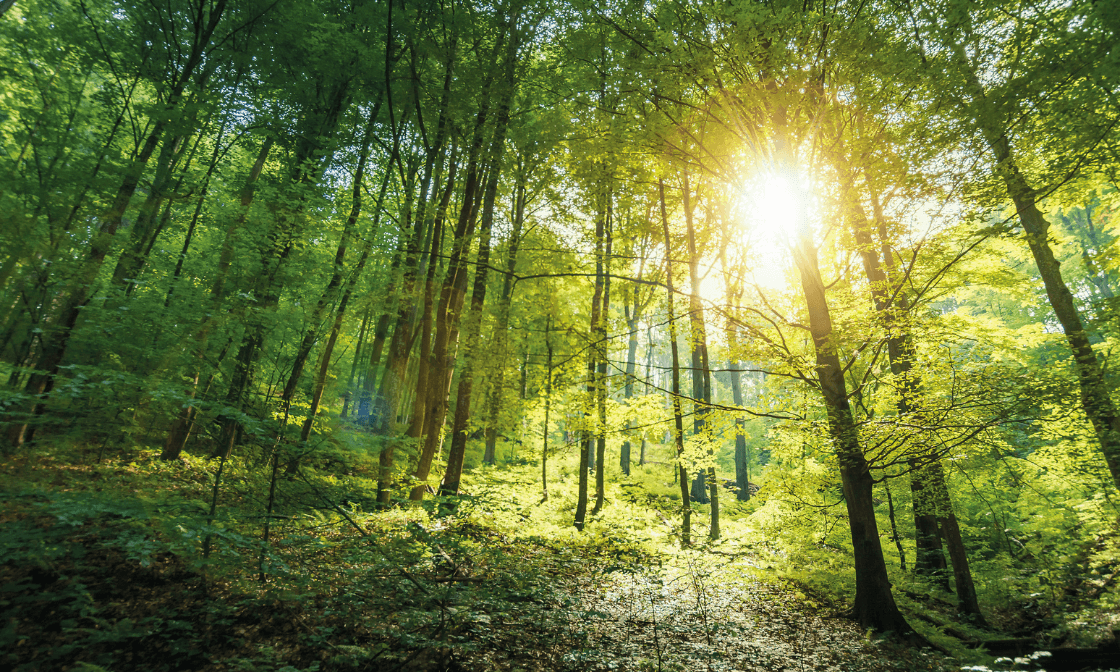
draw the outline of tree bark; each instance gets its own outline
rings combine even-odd
[[[744,427],[744,420],[738,416],[735,421],[736,427],[734,456],[736,472],[736,500],[745,502],[750,500],[749,458]],[[728,367],[730,371],[731,385],[734,405],[740,408],[743,404],[741,374],[738,368],[738,362],[729,360]],[[728,339],[733,353],[737,349],[731,333],[734,329],[729,329]]]
[[[606,445],[608,385],[607,380],[607,352],[610,297],[611,285],[611,268],[613,241],[613,217],[612,196],[608,191],[606,207],[606,244],[603,274],[603,291],[601,313],[596,349],[598,353],[596,396],[597,415],[595,464],[596,488],[595,502],[591,512],[594,516],[601,511],[605,503],[605,449]]]
[[[229,456],[242,429],[238,415],[244,411],[247,398],[252,390],[256,364],[266,337],[266,314],[277,309],[283,287],[283,273],[301,231],[305,198],[300,190],[315,183],[330,153],[324,150],[324,146],[336,133],[340,118],[348,103],[352,79],[340,79],[325,90],[325,96],[311,105],[304,122],[305,127],[286,167],[286,183],[296,201],[294,207],[282,206],[279,200],[268,203],[276,218],[261,254],[261,269],[253,286],[253,296],[258,297],[257,304],[250,312],[225,399],[225,409],[220,419],[219,436],[213,456]]]
[[[493,341],[494,373],[490,385],[486,416],[484,462],[491,465],[495,463],[499,420],[504,391],[505,375],[505,362],[508,350],[508,332],[511,300],[516,286],[514,282],[514,273],[521,240],[521,234],[525,218],[527,169],[519,155],[516,177],[512,227],[506,255],[506,274],[503,280],[502,291],[497,307]]]
[[[640,246],[639,266],[637,276],[638,282],[628,289],[630,293],[624,299],[624,312],[629,332],[628,337],[626,372],[624,391],[624,398],[628,404],[633,397],[637,362],[636,361],[638,345],[638,328],[644,306],[641,297],[641,283],[644,273],[647,254],[647,236],[643,235]],[[631,472],[632,435],[634,427],[634,419],[628,419],[625,438],[620,449],[620,468],[627,477]],[[649,211],[647,210],[645,219],[649,220]]]
[[[689,306],[691,335],[690,344],[692,370],[691,374],[694,409],[694,435],[711,439],[707,422],[711,401],[711,379],[707,348],[703,306],[700,293],[702,280],[699,273],[700,262],[693,218],[695,204],[687,173],[683,177],[683,197],[690,282]],[[710,503],[710,517],[709,538],[714,540],[720,537],[718,486],[714,464],[705,469],[698,469],[692,489],[692,498],[701,503]],[[708,459],[714,463],[714,454],[710,442],[707,451]]]
[[[598,371],[599,350],[600,344],[594,341],[600,338],[602,331],[601,323],[603,319],[602,309],[604,284],[604,252],[607,222],[605,208],[602,208],[596,218],[595,247],[596,274],[591,303],[589,333],[592,342],[588,350],[587,359],[586,406],[584,414],[585,426],[582,432],[577,501],[574,525],[577,530],[583,531],[587,511],[589,478],[596,433],[594,428],[597,423],[594,419],[598,388],[600,383]]]
[[[674,435],[677,457],[677,474],[680,488],[682,524],[680,537],[682,549],[691,545],[691,508],[688,473],[683,461],[684,449],[684,434],[680,382],[680,362],[674,305],[675,295],[672,271],[672,248],[665,203],[664,180],[660,177],[658,182],[660,207],[665,246],[667,302],[667,319],[669,334],[671,357],[671,393],[674,422]]]
[[[506,97],[499,109],[496,129],[491,152],[490,174],[485,192],[481,219],[476,272],[472,291],[470,311],[463,334],[463,366],[461,370],[452,427],[447,467],[441,489],[446,494],[458,494],[465,457],[474,380],[478,366],[476,349],[478,344],[487,288],[494,206],[504,151],[505,130],[508,123],[511,98]],[[510,56],[508,76],[512,97],[513,52]],[[511,43],[511,50],[515,53],[516,37]]]
[[[361,192],[375,124],[381,107],[381,98],[370,112],[363,134],[361,148],[352,187],[352,206],[343,228],[333,262],[332,274],[313,309],[302,339],[297,349],[288,378],[281,395],[281,411],[286,417],[289,412],[292,400],[311,351],[319,336],[321,322],[342,287],[343,282],[345,257],[362,208]],[[349,287],[336,310],[344,314],[349,297]],[[327,346],[332,350],[337,338],[336,327],[332,327],[332,332]],[[368,242],[364,247],[361,264],[362,268],[369,249]],[[384,189],[379,197],[378,212],[384,193]],[[317,410],[319,400],[315,399],[312,405]],[[329,353],[324,361],[329,364]],[[309,418],[314,417],[314,409]],[[320,388],[317,395],[323,394]],[[387,170],[385,185],[389,174]],[[355,279],[353,275],[350,288]]]
[[[859,441],[857,429],[853,420],[825,291],[818,264],[817,251],[812,241],[807,214],[803,203],[798,203],[796,218],[798,237],[795,256],[808,311],[811,333],[816,354],[817,377],[826,412],[829,435],[837,455],[854,551],[856,586],[853,614],[862,627],[891,632],[904,636],[913,636],[913,631],[898,609],[894,600],[882,550],[875,516],[872,492],[873,480]]]
[[[551,338],[551,310],[546,319],[545,341],[546,347],[546,374],[545,397],[545,411],[542,434],[542,457],[541,464],[542,486],[542,504],[548,500],[548,444],[553,372],[553,348]]]
[[[374,217],[369,234],[365,238],[358,261],[347,283],[336,310],[332,326],[321,356],[319,368],[313,386],[309,409],[301,428],[300,443],[306,452],[315,419],[324,393],[332,355],[342,328],[349,304],[369,258],[379,225],[382,208],[390,177],[390,171],[386,170],[374,209]],[[372,125],[377,113],[376,108],[371,116],[363,142],[363,148],[355,173],[352,191],[352,206],[336,258],[336,274],[341,272],[342,255],[345,251],[346,231],[353,230],[363,207],[362,190]],[[291,459],[286,472],[293,475],[298,467],[298,459]]]

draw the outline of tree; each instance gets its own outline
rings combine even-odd
[[[1066,337],[1078,375],[1081,406],[1093,427],[1115,484],[1120,485],[1120,419],[1090,337],[1050,242],[1050,223],[1039,208],[1040,199],[1079,173],[1082,164],[1091,162],[1094,147],[1112,136],[1117,121],[1111,115],[1088,122],[1084,114],[1089,110],[1110,109],[1098,95],[1111,74],[1092,67],[1097,59],[1113,47],[1113,35],[1105,30],[1088,3],[1076,3],[1045,10],[1046,21],[1035,20],[1033,8],[1007,14],[992,5],[949,3],[952,21],[944,26],[929,17],[940,7],[922,6],[916,57],[925,60],[927,81],[952,104],[956,117],[983,141],[992,165],[992,177],[1002,183],[1005,198],[1010,200],[1044,285],[1049,302]],[[1040,146],[1047,132],[1069,139],[1077,151],[1071,152],[1067,141],[1054,148]],[[1014,35],[1012,53],[1002,53],[1003,40],[983,39],[988,32]],[[1034,179],[1024,166],[1023,155],[1043,164],[1042,175]],[[926,42],[943,50],[935,60],[926,57]],[[1050,27],[1080,25],[1070,32]],[[941,87],[944,82],[952,82],[948,91]],[[1040,179],[1045,186],[1039,188],[1033,180]]]

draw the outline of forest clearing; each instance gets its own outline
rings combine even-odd
[[[0,646],[0,667],[22,670],[903,670],[1120,669],[1120,337],[1120,3],[1097,0],[551,0],[109,0],[0,0]]]

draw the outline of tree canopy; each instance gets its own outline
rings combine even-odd
[[[971,627],[1012,629],[1030,600],[1068,640],[1115,626],[1120,470],[1120,385],[1112,355],[1119,339],[1120,6],[1105,2],[682,0],[648,2],[172,0],[162,3],[19,0],[0,4],[0,368],[0,418],[6,455],[33,455],[64,443],[122,455],[153,449],[162,461],[208,458],[217,491],[227,461],[263,475],[263,543],[274,539],[278,484],[334,475],[354,454],[371,456],[372,512],[428,506],[433,515],[460,515],[477,480],[531,464],[533,500],[551,523],[592,534],[639,488],[682,548],[766,543],[820,585],[837,577],[858,625],[927,644],[914,627],[913,593],[953,593],[954,617]]]

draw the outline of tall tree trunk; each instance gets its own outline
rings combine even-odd
[[[457,41],[452,37],[445,69],[436,134],[432,146],[428,146],[414,214],[412,183],[405,186],[405,202],[403,218],[406,227],[402,238],[407,241],[404,251],[401,281],[388,357],[373,408],[372,426],[376,432],[386,436],[403,408],[402,399],[416,333],[417,299],[423,300],[417,290],[423,288],[417,281],[421,273],[421,262],[427,251],[422,244],[434,229],[435,192],[438,187],[446,155],[446,141],[448,136],[451,86]],[[384,486],[392,465],[395,442],[389,441],[382,447],[379,482]],[[410,49],[412,56],[412,93],[417,120],[423,121],[415,63],[416,50]],[[388,504],[387,491],[379,486],[379,500],[383,504]],[[394,144],[394,158],[400,163],[399,135]]]
[[[690,287],[689,303],[691,336],[690,341],[692,392],[694,407],[694,435],[711,439],[707,421],[711,400],[711,382],[703,307],[700,293],[702,280],[699,271],[700,258],[697,247],[693,215],[695,206],[688,176],[683,174],[683,200],[689,261]],[[720,537],[718,486],[714,465],[714,453],[709,443],[707,457],[713,464],[706,469],[698,469],[693,488],[692,499],[702,503],[710,503],[710,520],[709,537],[714,540]]]
[[[365,349],[368,345],[366,340],[369,324],[372,318],[372,307],[367,307],[360,324],[357,342],[343,399],[343,406],[340,413],[340,419],[345,419],[349,416],[350,405],[353,400],[352,392],[358,372],[360,363],[365,353]]]
[[[191,246],[197,225],[202,213],[203,207],[207,200],[210,182],[222,156],[222,141],[225,135],[227,126],[232,120],[231,115],[223,123],[214,141],[214,147],[208,167],[202,182],[194,211],[186,232],[181,250],[178,256],[163,304],[165,309],[170,306],[174,293],[180,281],[184,264]],[[203,136],[199,134],[200,141]]]
[[[719,254],[720,263],[724,277],[724,285],[728,303],[728,313],[725,322],[725,329],[729,355],[727,365],[732,393],[732,402],[737,407],[743,407],[742,378],[740,355],[739,328],[733,314],[740,307],[743,289],[741,277],[734,273],[727,259],[727,245],[732,237],[730,213],[725,205],[721,210],[721,227],[723,236]],[[736,500],[745,502],[751,498],[749,465],[750,457],[746,437],[744,417],[740,414],[735,415],[735,443],[734,458],[736,478]]]
[[[684,447],[684,434],[681,398],[679,350],[677,340],[676,318],[674,309],[675,293],[672,266],[672,248],[665,202],[663,178],[658,178],[659,198],[665,246],[667,302],[667,318],[671,355],[671,393],[674,422],[674,438],[676,446],[679,485],[680,487],[682,524],[681,533],[681,546],[686,547],[691,545],[691,508],[688,473],[683,461]]]
[[[436,262],[443,244],[447,208],[454,190],[457,167],[456,151],[453,147],[447,184],[434,222],[429,254],[430,262],[427,266],[423,294],[420,324],[421,342],[418,355],[420,359],[416,383],[412,419],[406,435],[418,441],[420,448],[414,479],[422,484],[414,486],[410,494],[410,501],[420,501],[427,486],[423,483],[428,478],[434,454],[424,449],[424,431],[427,420],[429,388],[435,384],[431,367],[434,296],[438,266]]]
[[[474,379],[476,374],[478,353],[476,353],[480,333],[487,288],[491,237],[493,221],[493,208],[500,168],[500,151],[494,151],[495,160],[486,190],[481,220],[476,271],[471,298],[470,311],[467,315],[463,331],[462,353],[459,359],[462,363],[456,397],[455,411],[452,422],[450,447],[448,452],[447,465],[440,491],[445,494],[458,494],[466,452]]]
[[[927,482],[939,494],[934,499],[942,505],[937,512],[938,521],[946,540],[952,565],[958,599],[958,606],[961,612],[971,619],[975,625],[986,627],[987,623],[980,608],[959,526],[948,495],[946,479],[940,462],[934,462],[927,468],[930,472]]]
[[[56,312],[57,317],[48,328],[34,372],[30,375],[24,388],[24,393],[35,400],[30,413],[18,414],[4,413],[12,420],[8,432],[8,442],[16,448],[33,439],[35,427],[29,423],[30,418],[42,415],[45,410],[47,397],[51,391],[68,346],[69,340],[82,310],[92,297],[97,276],[111,247],[112,242],[149,159],[158,145],[167,122],[157,123],[124,178],[110,209],[105,215],[98,232],[71,288],[58,300],[60,307]]]
[[[545,341],[546,347],[546,374],[545,397],[545,409],[542,436],[541,470],[542,480],[542,504],[548,500],[548,444],[553,372],[553,348],[551,338],[551,310],[546,319]]]
[[[156,224],[161,206],[172,194],[173,188],[169,188],[175,164],[178,160],[183,145],[187,139],[185,135],[175,135],[164,142],[156,162],[156,167],[148,193],[139,206],[135,220],[129,230],[129,240],[117,261],[111,280],[112,285],[123,289],[126,295],[131,293],[137,282],[140,271],[146,261],[147,253],[158,232]]]
[[[736,417],[735,448],[734,456],[736,472],[736,500],[745,502],[750,500],[749,458],[744,427],[744,421],[742,417]],[[728,365],[734,405],[738,407],[743,406],[741,376],[738,360],[729,360]],[[731,351],[735,352],[737,348],[737,337],[733,334],[736,330],[729,328],[728,338]]]
[[[320,365],[315,379],[309,409],[301,429],[300,444],[306,449],[325,388],[333,351],[337,343],[351,298],[362,275],[372,249],[372,243],[378,230],[382,208],[391,172],[386,170],[374,209],[374,217],[370,232],[365,238],[358,261],[341,296],[327,342],[321,355]],[[352,206],[335,261],[337,274],[341,272],[347,232],[355,227],[363,205],[362,193],[366,162],[368,157],[372,123],[377,114],[376,110],[370,115],[370,123],[363,141],[363,148],[355,174],[351,197]],[[292,475],[297,469],[298,461],[294,458],[289,464],[287,472]]]
[[[845,193],[845,216],[855,242],[869,286],[874,307],[887,333],[888,356],[892,372],[899,381],[898,411],[900,416],[911,414],[921,387],[920,380],[912,370],[913,349],[907,325],[900,319],[908,310],[906,298],[899,287],[889,279],[884,263],[890,268],[892,262],[888,247],[883,247],[886,258],[880,260],[879,247],[874,242],[869,223],[854,185],[855,178],[848,163],[838,162],[838,168]],[[932,458],[915,458],[910,460],[910,482],[915,529],[915,543],[916,549],[915,572],[935,582],[946,592],[950,589],[945,571],[947,566],[941,542],[935,513],[939,505],[933,499],[934,493],[927,488],[925,464]],[[889,245],[884,238],[882,246]]]
[[[582,432],[577,501],[574,524],[577,530],[583,531],[587,512],[589,475],[595,442],[595,410],[597,399],[597,391],[600,382],[598,372],[599,348],[606,346],[597,342],[602,332],[601,322],[604,318],[602,310],[604,283],[604,250],[607,223],[605,209],[602,209],[596,219],[596,244],[595,253],[596,273],[590,310],[590,323],[588,332],[592,341],[588,350],[587,359],[586,407],[584,413],[585,426]]]
[[[638,292],[636,287],[633,291],[634,301],[632,305],[628,297],[624,298],[624,312],[629,332],[628,337],[626,372],[624,387],[624,398],[628,403],[633,397],[636,366],[636,356],[638,344],[637,327],[640,317],[640,305],[638,299]],[[631,476],[631,435],[635,421],[628,418],[625,437],[620,449],[620,467],[624,475]],[[641,266],[637,277],[641,280]]]
[[[490,89],[493,77],[492,71],[484,81],[470,147],[468,151],[463,197],[452,243],[452,249],[434,318],[435,334],[425,372],[427,389],[417,391],[416,404],[424,404],[421,424],[417,423],[408,433],[422,437],[417,464],[417,474],[424,473],[424,479],[441,445],[442,429],[446,417],[449,389],[459,325],[459,314],[464,303],[467,280],[467,265],[470,243],[475,227],[480,193],[483,189],[480,162],[484,140],[484,133],[490,110]],[[391,443],[382,452],[381,473],[391,464],[393,447]],[[413,486],[409,499],[417,501],[423,497],[425,484]],[[503,30],[492,54],[498,55],[507,36]],[[421,296],[421,304],[426,311],[430,305]],[[433,230],[433,244],[439,238]],[[423,322],[429,318],[422,316],[421,328],[425,328]]]
[[[374,396],[379,378],[378,374],[385,345],[389,335],[391,317],[396,311],[398,277],[407,242],[402,238],[391,262],[389,273],[389,282],[384,292],[389,301],[375,323],[373,338],[362,379],[361,388],[357,393],[358,401],[355,415],[358,423],[367,426],[371,421],[374,403]]]
[[[484,462],[491,465],[495,463],[498,427],[505,382],[505,362],[508,351],[508,331],[512,296],[515,288],[514,275],[521,239],[521,233],[525,219],[527,169],[524,164],[523,157],[519,155],[516,176],[512,228],[506,253],[506,274],[503,280],[502,291],[497,307],[493,341],[494,345],[493,349],[494,373],[490,386],[486,414]]]
[[[286,169],[286,184],[291,190],[295,205],[290,207],[278,200],[268,203],[276,218],[261,254],[261,270],[255,281],[253,295],[259,297],[257,305],[250,312],[224,402],[225,408],[220,419],[219,436],[213,456],[229,455],[243,430],[237,415],[243,412],[252,390],[256,364],[266,339],[266,315],[277,309],[283,287],[283,274],[297,240],[302,234],[301,222],[304,218],[304,189],[318,181],[320,173],[332,153],[324,146],[335,136],[341,116],[348,104],[352,79],[343,79],[333,83],[326,91],[326,96],[315,103],[305,116],[305,126]]]
[[[447,467],[441,489],[445,494],[458,494],[466,450],[468,421],[470,417],[474,379],[478,365],[476,351],[480,333],[487,287],[491,237],[497,191],[505,153],[505,140],[515,88],[515,66],[520,43],[520,34],[514,26],[505,57],[505,76],[496,118],[496,124],[490,152],[489,171],[483,202],[476,273],[471,299],[471,308],[464,334],[463,349],[463,360],[451,433],[451,444],[448,455]]]
[[[605,455],[607,424],[607,400],[608,394],[607,371],[607,353],[611,279],[611,265],[613,253],[613,207],[611,199],[613,195],[608,192],[606,207],[606,244],[603,277],[603,293],[600,324],[596,348],[598,352],[596,398],[597,415],[595,464],[596,486],[596,499],[591,513],[594,515],[601,511],[605,502]]]
[[[882,318],[888,334],[888,356],[893,374],[899,381],[898,413],[902,416],[910,415],[921,392],[921,377],[913,369],[914,349],[909,329],[904,320],[909,310],[908,300],[901,290],[901,279],[897,277],[894,259],[877,193],[873,186],[871,200],[880,238],[879,247],[874,244],[870,223],[854,190],[854,176],[845,164],[840,170],[847,194],[847,217],[857,244],[876,310]],[[915,571],[926,576],[948,591],[947,566],[939,532],[939,519],[953,515],[951,526],[957,526],[949,493],[938,455],[916,457],[910,461],[910,477],[915,523],[916,550]],[[958,585],[958,604],[963,612],[971,615],[981,624],[985,620],[979,608],[963,542],[960,534],[945,536]]]
[[[914,632],[898,609],[892,594],[876,522],[872,493],[873,481],[866,458],[859,443],[858,431],[852,416],[823,282],[818,265],[817,251],[810,237],[811,233],[804,203],[798,203],[796,217],[798,239],[795,256],[809,315],[810,329],[814,344],[818,380],[827,416],[828,430],[837,455],[854,550],[856,589],[853,612],[862,627],[911,636]]]
[[[647,254],[648,235],[644,234],[640,242],[639,265],[636,282],[629,288],[624,300],[624,312],[629,332],[628,337],[626,372],[624,396],[628,405],[633,397],[637,362],[636,361],[638,345],[638,326],[641,319],[644,305],[641,299],[641,290]],[[632,437],[634,426],[633,418],[627,420],[626,432],[620,451],[620,466],[624,475],[629,476],[631,472]],[[645,220],[650,220],[650,207],[646,212]]]
[[[362,208],[361,192],[375,124],[381,107],[380,98],[370,112],[363,134],[361,148],[352,187],[352,207],[343,228],[333,262],[332,274],[310,315],[303,337],[296,351],[288,378],[281,395],[281,411],[286,417],[290,411],[291,403],[311,351],[319,336],[320,327],[325,315],[341,289],[343,282],[345,257]],[[332,329],[331,350],[338,336]],[[345,313],[345,304],[340,300],[338,309]],[[329,364],[329,354],[323,362]],[[313,405],[318,406],[317,399]]]

